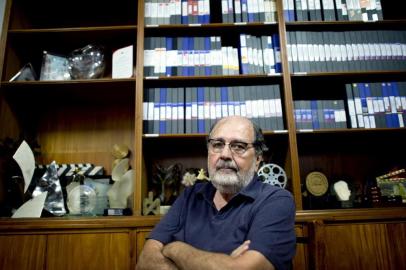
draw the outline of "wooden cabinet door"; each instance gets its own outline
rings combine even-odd
[[[45,256],[46,244],[46,235],[0,235],[0,269],[36,270],[40,270],[44,269]]]
[[[130,234],[126,232],[95,233],[90,233],[52,234],[48,236],[47,254],[46,256],[47,270],[81,270],[105,270],[121,270],[130,269],[131,252],[130,245]]]
[[[137,257],[137,260],[141,253],[146,240],[146,238],[152,230],[152,228],[149,228],[145,229],[138,229],[136,232],[136,259]]]
[[[308,233],[307,226],[303,224],[296,224],[295,227],[296,241],[297,239],[296,248],[296,253],[292,263],[293,263],[293,269],[296,270],[306,270],[308,269],[307,252],[308,248],[307,247],[307,241]]]
[[[308,269],[307,260],[307,244],[303,243],[297,243],[296,246],[296,254],[293,260],[293,269],[296,270],[306,270]]]
[[[392,270],[405,269],[404,251],[406,247],[406,223],[368,223],[366,224],[316,224],[315,229],[314,249],[310,254],[314,255],[314,268],[319,269],[333,270],[352,269],[362,270],[379,269]]]

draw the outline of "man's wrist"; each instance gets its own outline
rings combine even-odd
[[[177,251],[178,251],[182,244],[182,242],[176,241],[174,242],[172,242],[164,246],[162,250],[162,254],[166,257],[170,259],[171,259],[176,256]]]

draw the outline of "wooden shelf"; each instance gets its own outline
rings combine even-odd
[[[406,17],[396,1],[381,0],[385,20],[376,22],[338,21],[285,22],[283,0],[276,0],[277,23],[222,23],[221,1],[210,0],[211,23],[183,25],[144,25],[144,1],[128,0],[111,3],[93,1],[73,0],[61,7],[58,1],[7,0],[0,46],[0,138],[27,136],[38,140],[42,155],[38,163],[47,164],[55,159],[60,163],[90,163],[103,166],[107,175],[111,174],[113,158],[110,151],[115,143],[125,143],[131,151],[131,165],[135,172],[133,195],[130,199],[133,216],[93,217],[62,217],[26,219],[0,218],[0,258],[0,269],[58,269],[62,266],[72,269],[134,269],[146,237],[162,216],[141,216],[143,201],[151,187],[155,165],[169,166],[180,162],[184,169],[207,168],[206,134],[143,134],[145,88],[223,87],[230,86],[279,85],[282,104],[284,131],[265,131],[265,140],[271,151],[264,156],[264,161],[277,164],[284,168],[289,180],[287,188],[294,196],[296,207],[297,260],[294,264],[295,269],[367,269],[372,268],[399,269],[404,250],[406,223],[406,206],[378,208],[324,209],[335,204],[319,206],[324,210],[303,210],[312,206],[304,195],[306,174],[316,170],[325,173],[331,184],[338,179],[347,179],[356,191],[365,190],[371,181],[394,167],[404,166],[406,162],[402,150],[406,149],[406,128],[297,130],[294,115],[294,101],[299,100],[346,100],[345,84],[373,82],[405,81],[406,71],[378,70],[337,72],[289,72],[287,33],[292,31],[329,32],[390,30],[406,31]],[[144,38],[149,37],[195,37],[221,36],[222,46],[239,47],[241,33],[256,36],[267,36],[279,33],[282,73],[262,75],[144,77]],[[31,63],[37,73],[41,70],[43,51],[66,55],[89,44],[102,45],[106,53],[106,70],[103,78],[91,80],[8,82],[26,63]],[[112,51],[133,44],[134,76],[127,79],[112,79]],[[5,201],[4,157],[0,156],[0,204]],[[25,260],[15,259],[20,252]]]
[[[0,232],[2,233],[24,231],[56,231],[65,230],[94,229],[120,228],[124,229],[128,229],[140,227],[152,227],[160,220],[161,216],[124,216],[120,217],[116,216],[108,217],[71,217],[66,217],[36,218],[24,218],[18,219],[0,218]]]
[[[331,221],[349,222],[366,221],[375,221],[406,220],[406,206],[401,207],[374,208],[364,208],[338,209],[316,210],[300,210],[296,212],[296,222],[311,222],[316,220]]]
[[[72,230],[87,229],[127,228],[126,229],[141,227],[152,227],[163,217],[159,215],[157,216],[145,216],[101,217],[62,217],[40,218],[24,218],[18,219],[0,218],[0,232],[5,232],[14,233],[20,231],[35,231],[39,230],[44,231]],[[371,208],[331,210],[300,210],[296,212],[296,223],[311,222],[315,220],[348,222],[371,221],[377,221],[406,220],[406,207],[394,207],[390,208]]]
[[[78,104],[82,103],[86,103],[90,106],[97,103],[102,104],[113,104],[114,102],[125,103],[135,103],[135,78],[121,79],[102,78],[100,79],[79,80],[57,81],[23,81],[9,82],[5,81],[1,82],[1,86],[6,96],[11,102],[28,104],[34,107],[36,102],[45,103],[49,100],[68,101]]]

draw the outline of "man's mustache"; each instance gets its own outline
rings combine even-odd
[[[229,161],[219,160],[216,165],[216,170],[225,169],[231,169],[235,171],[238,171],[238,167],[231,161]]]

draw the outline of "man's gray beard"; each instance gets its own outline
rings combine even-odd
[[[238,172],[231,174],[222,174],[224,173],[214,171],[213,173],[210,173],[211,177],[211,181],[213,185],[220,193],[227,194],[235,194],[242,190],[246,186],[250,183],[255,174],[256,165],[254,160],[252,167],[245,173]]]

